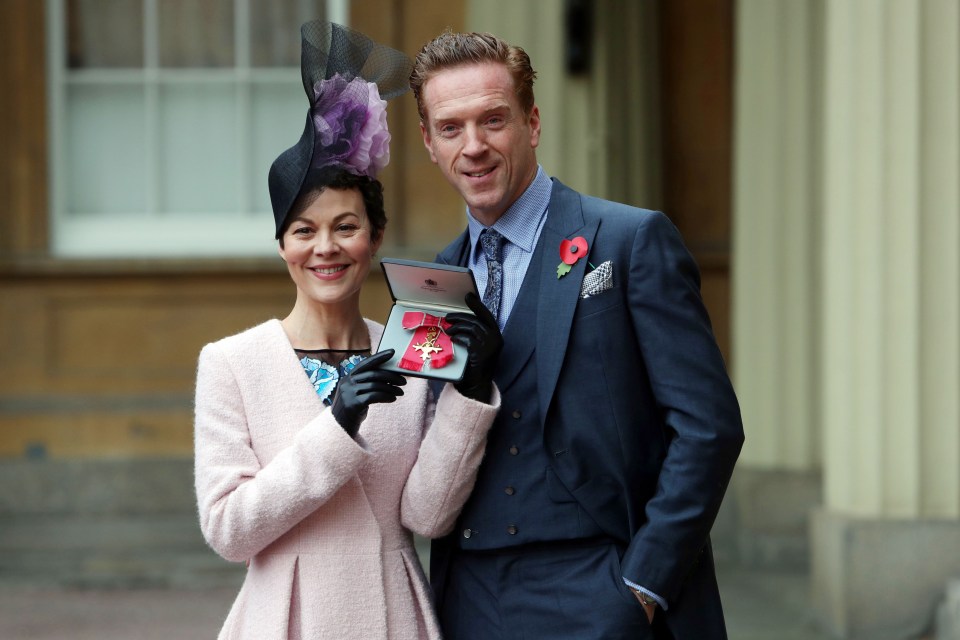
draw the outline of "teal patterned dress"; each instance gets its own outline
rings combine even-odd
[[[316,392],[323,402],[328,406],[332,403],[339,380],[350,372],[361,361],[370,355],[370,350],[337,350],[329,349],[309,350],[295,349],[298,358]]]

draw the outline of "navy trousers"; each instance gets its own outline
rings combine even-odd
[[[652,628],[640,603],[622,580],[620,570],[621,548],[607,541],[576,541],[533,544],[507,550],[454,552],[439,614],[445,637],[450,640],[671,640],[670,634],[657,613]]]

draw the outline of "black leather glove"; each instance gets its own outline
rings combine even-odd
[[[339,380],[331,408],[334,417],[349,436],[355,437],[362,422],[366,417],[368,406],[374,403],[387,403],[395,401],[404,392],[399,388],[406,384],[406,379],[398,373],[377,368],[394,356],[394,349],[387,349],[363,360],[347,375]]]
[[[503,346],[503,339],[496,320],[477,295],[471,292],[466,295],[465,302],[475,315],[455,312],[447,315],[445,319],[453,325],[445,332],[455,341],[465,346],[468,351],[468,359],[462,380],[454,386],[462,395],[485,403],[489,401],[498,358]]]

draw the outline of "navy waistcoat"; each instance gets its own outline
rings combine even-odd
[[[535,267],[539,258],[536,251],[504,332],[504,345],[496,378],[502,401],[501,409],[489,434],[484,458],[479,469],[476,485],[458,520],[458,539],[462,549],[478,550],[501,549],[529,543],[586,538],[602,535],[602,531],[582,509],[551,468],[551,459],[544,446],[537,389],[536,362],[531,328],[536,326],[537,313],[549,313],[549,309],[538,309],[539,269]]]

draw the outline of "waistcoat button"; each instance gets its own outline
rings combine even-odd
[[[468,539],[470,538],[472,534],[472,530],[468,528],[463,530],[463,537]]]
[[[509,447],[509,453],[514,456],[518,455],[519,451],[518,447],[516,445]]]
[[[514,495],[515,491],[516,490],[512,487],[509,486],[505,488],[505,493],[510,496]]]
[[[518,529],[515,525],[511,525],[507,527],[507,533],[510,535],[515,535],[518,533]]]
[[[515,419],[519,419],[522,417],[522,413],[518,410],[514,410],[511,416]]]

